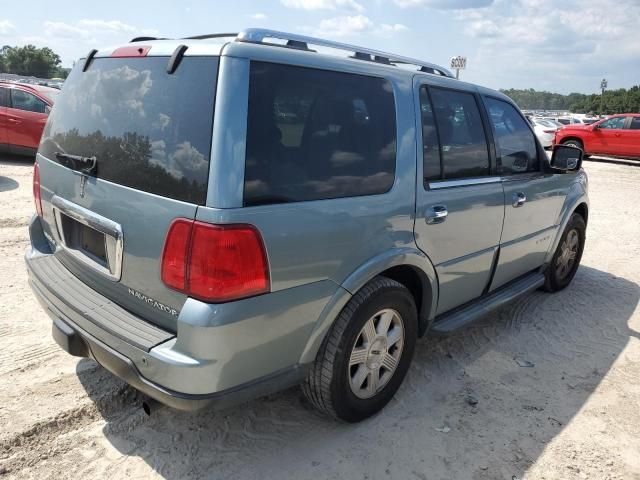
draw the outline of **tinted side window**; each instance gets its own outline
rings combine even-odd
[[[640,130],[640,117],[632,117],[632,119],[630,125],[630,129],[636,130]]]
[[[606,129],[623,129],[627,117],[615,117],[610,119],[606,120],[599,125],[599,128]]]
[[[0,87],[0,107],[7,107],[8,105],[8,90],[5,88]]]
[[[16,109],[39,113],[45,113],[46,105],[44,102],[32,94],[16,89],[11,89],[11,106]]]
[[[488,175],[490,171],[489,153],[480,113],[474,95],[470,93],[433,88],[431,94],[440,139],[444,179],[450,179]]]
[[[420,90],[420,104],[422,125],[423,171],[424,181],[441,179],[442,175],[441,169],[440,152],[434,113],[427,89],[424,85]]]
[[[522,117],[513,106],[506,102],[491,98],[485,98],[486,103],[496,142],[497,154],[501,161],[503,174],[508,174],[538,171],[540,167],[534,135]]]
[[[292,202],[376,194],[387,192],[394,183],[396,155],[395,103],[391,84],[383,79],[358,75],[260,62],[251,62],[250,77],[244,192],[244,205]]]

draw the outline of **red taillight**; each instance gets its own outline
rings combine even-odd
[[[41,193],[40,178],[39,167],[38,162],[34,163],[33,180],[33,193],[37,215],[41,217],[43,216],[42,204],[41,199]]]
[[[161,274],[162,281],[168,286],[174,289],[182,291],[186,290],[186,268],[193,221],[184,219],[176,219],[170,226],[165,242],[162,259]]]
[[[165,243],[162,262],[162,280],[167,286],[183,292],[195,298],[211,302],[223,302],[256,295],[268,292],[270,285],[266,255],[260,235],[256,228],[250,225],[215,225],[183,219],[178,219],[171,224]]]

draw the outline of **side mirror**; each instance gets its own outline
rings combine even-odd
[[[593,130],[598,130],[600,127],[600,125],[596,124],[595,123],[592,127]]]
[[[550,162],[550,166],[552,169],[562,173],[576,171],[581,168],[583,153],[581,149],[565,145],[556,145],[553,150],[552,156]]]

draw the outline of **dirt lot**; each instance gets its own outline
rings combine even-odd
[[[27,222],[33,208],[31,197],[32,160],[3,158],[0,167],[0,478],[133,478],[308,479],[331,478],[366,479],[640,479],[640,285],[640,168],[588,162],[592,205],[583,264],[570,288],[554,296],[537,291],[453,336],[420,340],[411,370],[401,390],[381,415],[357,425],[337,424],[314,413],[297,388],[223,412],[182,413],[165,409],[148,419],[140,408],[138,394],[89,360],[72,358],[57,348],[50,336],[50,323],[29,290],[22,255],[28,245]]]

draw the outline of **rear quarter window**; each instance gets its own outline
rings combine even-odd
[[[396,156],[396,130],[394,94],[390,82],[381,78],[260,62],[251,62],[250,77],[244,193],[244,204],[248,206],[380,194],[388,191],[394,183]]]

